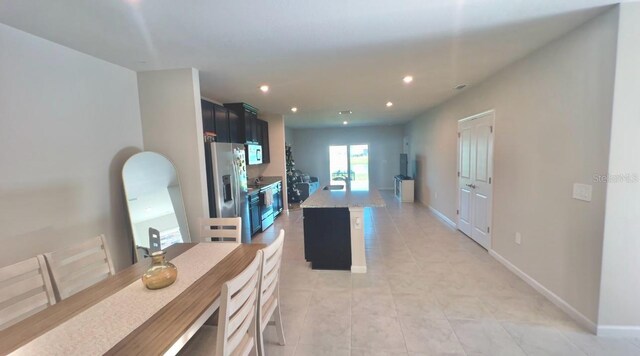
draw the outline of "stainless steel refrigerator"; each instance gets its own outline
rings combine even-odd
[[[250,242],[251,238],[250,230],[246,160],[245,146],[241,144],[223,143],[205,143],[205,155],[207,162],[207,173],[210,217],[242,217],[242,242]]]

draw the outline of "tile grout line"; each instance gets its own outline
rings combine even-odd
[[[450,329],[451,329],[452,332],[459,344],[466,356],[468,353],[464,345],[461,341],[455,330],[451,324],[451,322],[447,315],[443,313],[444,314]]]
[[[532,325],[529,323],[521,323],[505,320],[498,320],[498,323],[501,328],[505,331],[514,342],[518,348],[522,350],[525,355],[531,355],[531,354],[527,352],[513,335],[503,324],[506,322],[509,322],[517,324],[526,325]],[[581,352],[583,351],[579,349],[580,353]]]
[[[410,352],[404,328],[399,315],[397,311],[398,309],[398,305],[396,299],[391,292],[392,296],[392,300],[396,311],[396,319],[400,327],[400,331],[402,334],[405,347],[407,354]],[[385,211],[389,217],[395,228],[399,236],[400,232],[398,228],[397,224],[395,220],[391,215],[385,205]],[[409,250],[411,257],[412,255],[413,262],[417,264],[416,260],[408,246],[403,235],[402,238],[405,249]]]

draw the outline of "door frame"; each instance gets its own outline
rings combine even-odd
[[[495,135],[496,131],[495,122],[495,109],[491,109],[486,111],[466,117],[457,121],[456,133],[458,137],[456,141],[457,146],[456,151],[456,201],[457,212],[456,217],[456,227],[459,231],[460,221],[460,176],[459,178],[460,170],[460,130],[459,128],[461,123],[474,120],[489,115],[491,116],[492,133],[490,147],[490,164],[489,171],[491,196],[490,205],[487,213],[489,214],[488,220],[489,224],[489,230],[488,234],[490,238],[490,245],[488,249],[490,251],[492,250],[493,242],[493,223],[494,191],[493,187],[495,182],[493,178],[494,166],[494,157]],[[475,242],[471,236],[468,237]]]

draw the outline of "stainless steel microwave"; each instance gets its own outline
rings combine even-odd
[[[248,165],[255,165],[262,164],[262,149],[261,145],[253,144],[247,144],[247,157]]]

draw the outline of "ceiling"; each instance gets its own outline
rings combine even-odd
[[[353,110],[348,119],[351,125],[369,125],[403,123],[457,93],[453,88],[462,82],[472,86],[500,69],[601,12],[605,6],[619,2],[610,0],[310,0],[233,1],[195,0],[184,1],[166,0],[2,0],[0,4],[0,22],[116,64],[138,71],[188,67],[199,68],[202,95],[220,102],[246,102],[266,112],[286,115],[288,127],[324,127],[341,125],[344,118],[336,113],[341,110]],[[401,80],[408,73],[416,79],[407,86]],[[269,84],[270,90],[266,95],[257,89],[262,84]],[[300,108],[295,115],[290,112],[292,105]],[[395,103],[390,109],[384,105],[387,101]]]

